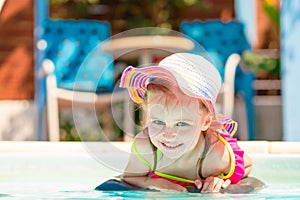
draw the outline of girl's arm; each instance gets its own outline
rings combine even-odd
[[[151,163],[150,158],[153,156],[150,154],[153,154],[149,143],[149,139],[145,138],[144,133],[140,133],[134,138],[129,159],[124,171],[123,174],[124,177],[141,176],[146,176],[148,173],[150,169],[138,156],[137,153],[146,160],[146,161]]]
[[[129,183],[133,185],[139,186],[139,187],[152,189],[161,190],[173,190],[181,192],[187,192],[187,190],[186,188],[182,186],[171,182],[162,178],[151,178],[147,176],[137,176],[135,177],[124,177],[124,180]]]

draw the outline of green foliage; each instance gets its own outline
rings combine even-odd
[[[275,78],[279,78],[280,74],[280,60],[279,56],[269,55],[261,53],[256,53],[251,51],[247,51],[243,53],[243,60],[247,67],[247,69],[251,71],[256,74],[257,78],[261,78],[265,79],[266,78],[270,78],[274,77]]]
[[[70,122],[72,121],[65,119],[60,113],[59,117],[60,127],[60,140],[63,141],[81,141],[81,140],[77,133],[74,124],[74,123]]]
[[[50,10],[50,16],[53,18],[98,18],[110,21],[113,26],[123,27],[123,29],[131,29],[139,27],[158,27],[174,29],[177,30],[182,20],[183,19],[179,19],[176,15],[180,9],[195,7],[201,10],[205,10],[209,9],[208,3],[206,1],[198,0],[49,0]],[[97,8],[99,13],[102,13],[96,16],[90,12],[92,7]]]
[[[74,121],[72,113],[66,112],[60,112],[59,118],[60,128],[60,140],[63,141],[108,141],[106,140],[113,141],[123,140],[123,133],[112,118],[109,113],[97,112],[96,114],[98,119],[98,123],[99,123],[97,128],[93,127],[88,123],[84,127],[80,126],[81,127],[76,127]],[[87,121],[90,119],[86,119]]]

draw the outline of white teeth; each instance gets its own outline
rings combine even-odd
[[[172,145],[173,144],[162,143],[167,147],[171,148],[175,148],[179,146],[180,146],[180,144]]]
[[[175,147],[179,145],[177,145],[165,145],[169,147]]]

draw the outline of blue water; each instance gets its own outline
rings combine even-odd
[[[265,182],[266,186],[265,188],[257,192],[249,194],[222,194],[218,193],[202,194],[188,193],[166,192],[142,192],[138,191],[130,192],[119,192],[121,191],[107,192],[95,191],[94,188],[102,182],[116,175],[121,174],[118,170],[105,167],[90,155],[86,153],[64,153],[60,154],[46,153],[0,153],[0,198],[3,199],[102,199],[197,199],[232,199],[236,200],[251,199],[300,199],[300,155],[264,155],[262,154],[250,155],[253,160],[253,167],[252,176],[256,177]],[[125,163],[127,159],[119,158],[115,155],[105,154],[108,158],[117,163]]]

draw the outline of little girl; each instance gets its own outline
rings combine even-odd
[[[204,192],[217,192],[222,188],[226,188],[230,183],[235,184],[250,173],[252,164],[251,160],[237,144],[237,140],[232,137],[236,131],[237,126],[236,122],[222,115],[216,114],[215,103],[221,84],[221,78],[213,64],[201,56],[187,53],[177,53],[165,58],[156,66],[141,68],[128,67],[122,74],[120,86],[128,88],[132,100],[141,105],[144,110],[144,130],[135,137],[132,144],[132,152],[122,178],[127,182],[140,187],[166,189],[187,192],[187,186],[194,186]]]

